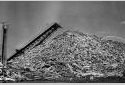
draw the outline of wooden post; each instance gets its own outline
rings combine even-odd
[[[5,71],[7,60],[6,52],[6,48],[7,44],[6,46],[7,42],[6,43],[7,39],[7,25],[4,24],[4,22],[2,27],[3,29],[3,33],[2,46],[2,60],[1,58],[3,66],[2,70],[3,78],[3,82],[5,82]]]
[[[3,34],[2,47],[2,63],[5,67],[6,65],[6,58],[7,60],[6,55],[6,46],[7,42],[6,44],[7,38],[6,40],[7,36],[7,25],[3,24],[3,28],[2,26],[3,30]]]

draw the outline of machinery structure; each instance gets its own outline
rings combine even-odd
[[[6,60],[9,61],[15,57],[16,57],[22,54],[26,53],[27,50],[31,50],[33,48],[37,46],[41,43],[45,41],[48,37],[52,35],[52,33],[53,33],[60,28],[63,28],[57,23],[55,23],[50,27],[37,37],[29,43],[24,47],[22,49],[15,51],[17,52],[8,59]]]

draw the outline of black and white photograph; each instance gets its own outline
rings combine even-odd
[[[125,83],[125,1],[0,1],[0,83]]]

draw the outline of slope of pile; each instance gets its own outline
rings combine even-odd
[[[60,79],[69,80],[79,78],[85,78],[86,76],[90,76],[90,80],[96,77],[100,77],[117,76],[123,76],[123,74],[125,66],[125,44],[117,41],[107,40],[102,39],[94,35],[84,34],[79,32],[71,31],[67,31],[57,36],[50,41],[45,42],[47,43],[42,43],[38,46],[24,54],[10,61],[8,73],[9,76],[13,78],[18,78],[18,79],[22,77],[24,78],[31,79],[31,76],[32,76],[32,79],[36,78],[53,79]],[[22,71],[21,69],[25,70],[27,72]],[[37,77],[34,77],[31,75],[35,75]],[[16,71],[19,70],[21,71]]]

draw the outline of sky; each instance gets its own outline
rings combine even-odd
[[[26,44],[28,41],[33,39],[33,37],[40,33],[41,33],[46,29],[45,26],[54,22],[57,22],[61,24],[65,29],[78,30],[81,32],[85,33],[89,33],[96,34],[100,36],[108,35],[121,37],[125,39],[125,2],[119,1],[121,2],[115,1],[100,1],[102,2],[96,1],[73,1],[75,2],[67,1],[46,1],[48,2],[42,1],[27,1],[29,2],[23,1],[9,1],[0,1],[0,22],[7,22],[9,25],[7,40],[7,57],[10,57],[15,51],[15,49],[17,49],[21,48],[26,45]]]

